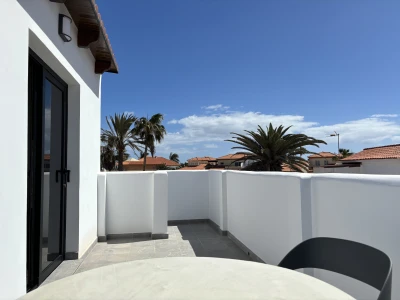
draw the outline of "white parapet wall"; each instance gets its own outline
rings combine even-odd
[[[271,264],[277,264],[289,250],[302,241],[301,204],[300,177],[293,175],[281,173],[274,173],[242,172],[238,171],[234,172],[229,171],[227,174],[227,205],[228,231],[232,234],[260,258],[264,261]]]
[[[209,219],[219,226],[223,230],[227,230],[227,226],[226,199],[226,171],[209,171],[209,204]]]
[[[168,206],[167,199],[168,189],[167,172],[148,172],[108,172],[98,174],[98,236],[103,240],[107,235],[144,233],[155,234],[167,234],[167,220]]]
[[[334,174],[330,175],[316,175],[312,177],[312,220],[313,236],[318,237],[323,236],[341,238],[355,241],[372,246],[386,253],[392,260],[394,269],[393,274],[393,294],[392,299],[400,299],[400,277],[398,273],[400,266],[400,220],[399,216],[400,208],[400,176],[384,175],[373,175]],[[317,270],[314,275],[350,293],[357,299],[377,299],[377,293],[375,289],[343,276],[338,276],[333,273]]]
[[[400,236],[397,232],[400,227],[400,176],[348,174],[310,174],[262,172],[218,171],[203,171],[111,172],[99,174],[98,202],[98,235],[149,232],[157,234],[167,233],[167,220],[176,220],[210,219],[224,231],[228,231],[248,249],[268,264],[277,264],[294,247],[301,242],[312,237],[331,237],[351,240],[366,244],[381,250],[388,254],[392,260],[394,266],[392,299],[400,299],[400,278],[396,271],[400,263]],[[340,288],[358,299],[377,299],[377,290],[344,276],[325,271],[311,270],[308,273]]]
[[[168,212],[168,189],[169,191],[168,182],[168,176],[167,172],[163,171],[159,171],[154,174],[153,192],[152,211],[152,234],[161,236],[167,234]]]
[[[168,220],[177,220],[200,219],[209,219],[209,171],[177,171],[168,171]]]

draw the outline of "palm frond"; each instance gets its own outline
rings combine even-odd
[[[308,169],[307,160],[301,156],[308,154],[313,154],[314,152],[308,150],[308,147],[319,147],[320,144],[326,144],[325,141],[308,136],[304,134],[298,134],[288,133],[291,127],[285,127],[281,125],[275,128],[271,123],[265,129],[260,126],[258,126],[256,131],[245,130],[244,134],[232,133],[232,138],[225,141],[236,143],[237,145],[231,148],[241,150],[247,153],[246,159],[254,162],[245,168],[246,170],[281,171],[284,163],[294,170],[303,172]]]

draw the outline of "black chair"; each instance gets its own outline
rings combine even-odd
[[[291,250],[283,259],[278,266],[289,269],[294,270],[302,268],[314,268],[323,269],[346,275],[374,287],[380,291],[378,300],[391,300],[392,270],[392,264],[390,259],[386,254],[379,250],[363,244],[347,240],[333,238],[319,237],[307,240],[301,243]]]

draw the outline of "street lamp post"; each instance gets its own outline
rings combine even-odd
[[[334,134],[330,134],[331,138],[333,136],[337,136],[338,140],[338,155],[340,153],[339,148],[340,150],[339,137],[339,132],[338,134],[335,130],[334,132],[336,132]]]

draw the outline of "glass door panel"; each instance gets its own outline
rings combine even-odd
[[[66,168],[67,155],[66,148],[67,132],[66,128],[67,112],[67,86],[37,55],[30,51],[29,65],[28,122],[28,187],[27,216],[27,291],[32,290],[42,283],[63,260],[65,253],[65,214],[67,182],[69,178],[69,172]]]
[[[62,254],[61,243],[61,220],[62,190],[63,186],[61,172],[63,168],[62,160],[63,134],[63,120],[62,116],[63,100],[63,92],[53,84],[46,78],[44,80],[44,144],[43,167],[43,176],[44,180],[43,185],[42,222],[42,256],[41,269],[42,271]]]

